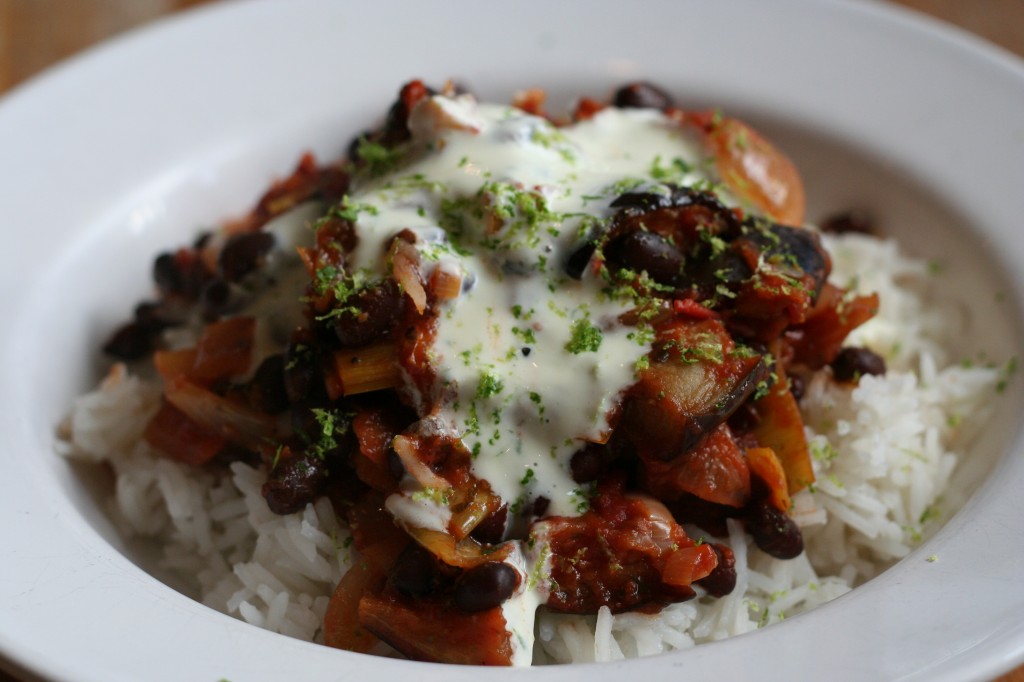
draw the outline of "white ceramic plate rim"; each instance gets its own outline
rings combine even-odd
[[[498,5],[378,2],[370,6],[304,1],[230,3],[166,21],[90,52],[15,92],[0,105],[0,173],[6,247],[0,257],[5,296],[0,311],[9,324],[3,333],[0,431],[7,441],[0,498],[6,559],[0,571],[0,649],[15,665],[51,678],[82,680],[187,679],[270,680],[291,674],[306,680],[423,678],[460,679],[480,672],[357,656],[287,639],[209,611],[162,586],[115,551],[78,512],[59,483],[48,445],[60,405],[40,416],[36,399],[60,381],[32,351],[32,337],[17,330],[60,332],[53,310],[40,309],[62,267],[113,234],[145,239],[146,219],[128,220],[141,198],[203,177],[205,166],[239,154],[252,155],[254,170],[239,181],[257,193],[268,175],[286,169],[303,145],[302,126],[319,131],[338,105],[329,87],[359,94],[348,115],[370,122],[400,82],[415,74],[434,79],[469,73],[487,96],[509,97],[481,75],[493,73],[502,86],[583,84],[574,91],[645,75],[657,81],[672,60],[695,65],[682,80],[695,91],[828,131],[900,166],[969,211],[985,238],[1001,242],[1000,263],[1010,274],[1017,312],[1024,284],[1008,265],[1024,259],[1024,248],[1014,232],[1021,210],[1016,159],[1024,157],[1024,71],[1020,63],[966,35],[873,3],[802,0],[650,3],[636,18],[612,2]],[[939,535],[889,572],[831,606],[752,635],[667,656],[575,671],[602,679],[628,675],[723,674],[732,679],[964,679],[989,677],[1024,659],[1024,584],[1024,527],[1012,494],[1024,481],[1019,442],[985,486]],[[297,140],[294,150],[260,154],[259,135]],[[566,670],[532,670],[534,679],[554,679]],[[623,32],[643,28],[650,41],[627,40]],[[716,42],[702,26],[730,26]],[[930,553],[942,557],[928,572],[921,567]],[[266,93],[258,96],[249,85],[255,73]],[[324,76],[315,83],[295,76],[304,71]],[[407,19],[400,27],[386,21],[397,12]],[[488,29],[452,31],[456,24]],[[673,31],[656,18],[673,17]]]

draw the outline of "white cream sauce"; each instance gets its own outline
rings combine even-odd
[[[532,666],[534,644],[536,611],[538,607],[546,602],[549,592],[550,555],[547,542],[532,534],[529,542],[517,541],[513,543],[514,549],[512,554],[505,562],[515,568],[520,577],[520,582],[516,592],[501,605],[502,611],[511,640],[513,652],[512,666]]]
[[[438,499],[440,495],[435,491],[425,489],[408,476],[403,480],[399,493],[389,495],[385,502],[385,508],[395,518],[401,519],[411,526],[446,533],[452,516],[449,508]]]
[[[274,247],[267,256],[265,265],[244,281],[241,288],[255,292],[244,304],[239,314],[254,316],[257,321],[254,346],[249,371],[243,379],[251,379],[262,362],[271,356],[284,351],[294,330],[306,323],[303,306],[296,306],[295,301],[304,299],[309,281],[309,276],[296,251],[298,247],[313,247],[316,235],[311,226],[324,212],[324,203],[319,201],[308,201],[293,208],[267,222],[262,231],[275,235]]]

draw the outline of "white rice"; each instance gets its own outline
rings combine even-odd
[[[748,632],[827,602],[874,576],[910,552],[952,513],[942,497],[960,452],[986,420],[1002,370],[953,364],[942,341],[952,325],[951,312],[926,305],[930,276],[924,264],[901,256],[894,242],[854,235],[825,238],[834,261],[833,282],[865,292],[878,291],[882,304],[877,317],[853,333],[847,345],[866,345],[885,357],[889,370],[885,377],[864,376],[855,388],[834,384],[824,372],[809,383],[802,404],[817,480],[814,488],[794,496],[794,517],[804,533],[806,553],[790,561],[775,560],[755,547],[738,524],[730,521],[728,541],[736,556],[737,584],[733,594],[720,599],[701,598],[667,607],[656,615],[633,613],[613,615],[605,607],[594,617],[571,616],[540,611],[537,626],[536,663],[602,661],[678,650]],[[159,404],[160,387],[115,368],[98,390],[77,400],[67,424],[67,452],[76,457],[112,465],[116,479],[109,513],[127,538],[151,538],[163,548],[159,564],[146,569],[178,575],[188,594],[215,609],[284,635],[318,641],[329,596],[351,563],[350,538],[325,498],[288,517],[271,513],[259,491],[267,472],[237,462],[222,476],[199,470],[160,457],[141,439],[142,429]]]

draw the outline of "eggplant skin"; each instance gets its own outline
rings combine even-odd
[[[642,457],[670,461],[692,450],[711,432],[730,417],[771,375],[764,357],[753,356],[729,362],[729,367],[707,361],[688,364],[676,359],[651,364],[624,403],[619,428],[620,436],[626,438],[636,453]]]
[[[789,274],[802,280],[813,293],[812,299],[816,300],[831,270],[831,263],[826,251],[822,247],[819,235],[809,229],[778,224],[772,224],[765,229],[750,230],[743,238],[757,245],[765,258],[788,262],[792,270]]]

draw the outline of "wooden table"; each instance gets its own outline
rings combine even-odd
[[[94,43],[163,15],[217,0],[0,0],[0,94],[52,64]],[[1024,0],[890,0],[895,3],[926,13],[969,30],[1002,47],[1024,57]],[[1024,682],[1024,665],[999,678],[996,682]],[[0,682],[19,682],[1,672]]]

